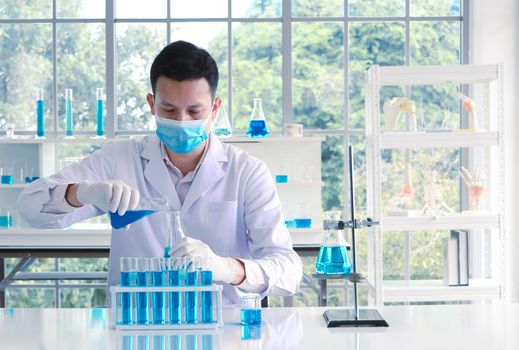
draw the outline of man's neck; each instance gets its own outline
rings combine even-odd
[[[167,155],[172,164],[179,169],[184,176],[190,172],[195,170],[201,158],[208,143],[206,140],[194,150],[186,154],[178,154],[171,151],[166,147],[165,147]]]

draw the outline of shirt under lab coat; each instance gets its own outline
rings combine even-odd
[[[280,203],[272,177],[264,163],[233,146],[224,144],[211,134],[208,149],[198,169],[183,204],[181,204],[161,154],[161,144],[157,136],[151,134],[139,141],[132,140],[110,143],[78,163],[64,169],[58,173],[30,184],[20,195],[17,206],[23,217],[32,225],[39,228],[63,228],[90,217],[103,214],[100,210],[89,204],[67,213],[58,214],[41,212],[51,199],[51,192],[59,185],[84,181],[96,182],[116,179],[120,179],[140,192],[141,197],[167,197],[175,210],[180,210],[183,228],[187,236],[204,241],[219,255],[238,258],[244,262],[247,276],[246,284],[250,287],[263,286],[261,293],[285,296],[297,292],[302,275],[301,261],[292,248],[291,238],[284,224]],[[158,212],[132,224],[128,230],[112,230],[108,277],[108,285],[119,284],[120,257],[134,256],[149,257],[162,256],[168,234],[166,217]],[[224,284],[224,305],[238,305],[242,291],[235,286]]]

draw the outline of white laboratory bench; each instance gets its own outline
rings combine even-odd
[[[182,343],[181,349],[223,349],[227,350],[236,349],[288,350],[293,349],[314,350],[351,349],[396,349],[487,350],[519,349],[519,304],[474,304],[470,305],[395,306],[382,308],[381,312],[389,324],[389,328],[326,328],[322,316],[323,308],[312,307],[304,308],[277,308],[263,309],[263,320],[261,330],[261,339],[241,341],[242,328],[239,324],[239,309],[224,309],[224,328],[212,335],[206,335],[176,331],[116,331],[110,328],[106,309],[0,309],[0,349],[129,349],[177,349],[173,344]]]

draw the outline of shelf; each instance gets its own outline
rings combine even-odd
[[[464,131],[442,132],[403,132],[384,132],[381,136],[381,148],[386,149],[413,148],[444,148],[453,147],[458,148],[460,147],[489,146],[499,145],[499,137],[498,132],[472,132]]]
[[[381,222],[381,229],[384,231],[402,231],[437,230],[460,229],[484,229],[499,228],[500,224],[499,215],[493,215],[489,214],[485,215],[476,215],[454,214],[455,215],[443,216],[427,216],[415,217],[393,216],[383,216]]]
[[[27,187],[29,185],[27,184],[0,184],[0,189],[23,189]]]
[[[380,78],[379,82],[380,86],[425,85],[440,84],[468,84],[488,82],[498,78],[498,65],[442,65],[440,66],[417,66],[391,67],[387,66],[379,67],[380,74]]]
[[[290,182],[290,181],[286,183],[276,183],[276,187],[279,189],[285,188],[286,189],[297,189],[314,188],[318,188],[320,189],[323,185],[321,181],[307,182],[296,182],[294,181]]]
[[[302,229],[300,228],[290,228],[289,231],[294,245],[308,245],[317,246],[321,245],[322,241],[322,230],[315,228]]]
[[[289,137],[279,136],[271,136],[264,138],[252,138],[245,136],[234,136],[227,138],[218,138],[223,143],[265,143],[288,142],[323,142],[325,139],[325,137],[319,136]]]
[[[414,281],[384,281],[383,286],[384,302],[413,302],[436,301],[463,300],[472,300],[499,299],[501,296],[501,289],[498,283],[493,280],[469,280],[469,286],[459,286],[453,287],[445,286],[441,280],[416,280]]]

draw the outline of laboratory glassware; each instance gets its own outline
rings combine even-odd
[[[325,230],[316,265],[316,272],[323,274],[348,274],[351,270],[351,263],[347,251],[346,242],[341,233],[342,229],[332,224],[341,221],[341,211],[329,211],[325,213],[325,220],[333,225]]]
[[[167,282],[169,286],[177,287],[181,284],[180,275],[180,271],[182,268],[182,258],[168,258],[166,263],[167,269],[166,276],[167,274]],[[174,324],[179,324],[181,321],[181,292],[169,292],[168,298],[169,302],[169,323]]]
[[[137,276],[137,287],[148,287],[150,284],[150,258],[145,258],[140,257],[136,258]],[[137,322],[139,324],[149,324],[148,303],[148,292],[138,292],[136,298]]]
[[[8,209],[4,208],[0,208],[0,229],[3,229],[13,227],[13,213]]]
[[[168,211],[169,218],[168,216],[168,222],[170,223],[171,227],[168,228],[169,232],[168,240],[164,249],[164,258],[169,258],[169,252],[170,250],[176,242],[185,237],[182,227],[180,215],[180,211]]]
[[[15,126],[15,124],[11,123],[6,123],[5,126],[5,137],[9,139],[10,139],[14,138]]]
[[[171,207],[167,199],[161,198],[141,198],[137,207],[135,210],[129,210],[123,215],[119,215],[117,211],[115,212],[109,212],[110,220],[112,227],[116,229],[127,228],[131,224],[158,211],[169,211]]]
[[[198,323],[198,292],[191,291],[189,292],[185,292],[185,307],[186,323],[190,324],[194,324]],[[188,286],[194,286],[198,285],[198,277],[201,266],[200,265],[200,257],[190,257],[186,259],[186,277],[185,284]]]
[[[159,257],[151,258],[152,284],[153,287],[161,287],[165,286],[165,271],[166,259]],[[152,311],[153,319],[153,324],[165,324],[165,292],[153,292],[152,297],[153,313]]]
[[[242,295],[240,299],[241,303],[241,321],[242,325],[246,326],[255,325],[261,324],[261,302],[260,295],[256,294],[245,294],[247,295]]]
[[[134,286],[136,283],[137,274],[135,262],[135,259],[130,257],[121,257],[120,262],[120,283],[122,287],[127,287]],[[121,293],[121,324],[129,325],[133,323],[132,311],[133,309],[132,304],[132,293],[126,292]]]
[[[36,111],[36,119],[37,129],[36,138],[44,138],[44,102],[43,93],[44,95],[43,89],[37,89]]]
[[[288,183],[289,176],[288,175],[287,167],[286,165],[282,165],[276,168],[275,181],[277,183]]]
[[[97,88],[96,93],[96,138],[104,138],[104,121],[105,105],[105,101],[104,90],[101,88]]]
[[[73,133],[73,90],[71,89],[65,89],[65,104],[66,130],[66,134],[65,138],[69,139],[73,139],[74,138]]]
[[[308,208],[307,210],[308,205],[305,203],[297,203],[297,208],[296,215],[294,219],[296,228],[311,228],[312,223],[312,219],[308,216]]]
[[[3,162],[5,163],[0,163],[0,180],[1,184],[8,184],[10,185],[14,183],[14,170],[13,166],[9,163],[7,162]]]
[[[227,137],[231,137],[232,135],[232,129],[228,116],[227,110],[222,101],[222,103],[219,108],[217,118],[213,129],[213,133],[218,137],[224,138]]]
[[[208,323],[213,322],[213,303],[212,292],[208,291],[203,291],[201,296],[202,320],[203,323]],[[212,285],[212,269],[213,269],[211,257],[201,257],[201,267],[200,275],[201,285],[208,286]]]
[[[250,118],[249,125],[247,133],[247,136],[254,138],[260,138],[269,136],[269,132],[262,106],[262,99],[258,98],[254,98],[254,105],[252,113]]]

